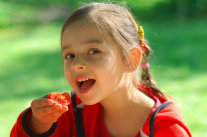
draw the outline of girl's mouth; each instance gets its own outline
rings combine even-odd
[[[94,85],[95,81],[95,79],[91,79],[85,78],[86,79],[81,79],[77,81],[77,83],[80,93],[87,93],[85,92],[89,91],[90,88]]]

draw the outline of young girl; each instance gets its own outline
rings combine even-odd
[[[150,48],[146,44],[144,38],[144,32],[142,27],[138,27],[131,13],[125,8],[115,4],[95,3],[91,3],[76,10],[66,21],[62,29],[61,42],[62,53],[64,61],[64,70],[67,81],[73,89],[76,101],[67,106],[56,103],[53,100],[45,98],[39,98],[32,101],[31,108],[25,110],[19,117],[11,132],[11,137],[24,137],[31,136],[36,137],[38,136],[45,137],[49,136],[54,137],[74,137],[78,136],[93,137],[161,137],[191,137],[191,134],[183,119],[182,115],[174,103],[169,103],[170,98],[157,87],[150,74],[149,67],[148,58],[151,52]],[[139,67],[142,74],[139,74]],[[141,75],[140,79],[137,77]]]

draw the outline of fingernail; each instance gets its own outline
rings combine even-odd
[[[54,104],[53,100],[49,100],[49,105],[53,105]]]
[[[68,106],[64,106],[66,112],[67,111],[69,110]]]
[[[62,109],[62,105],[60,104],[55,104],[57,109],[60,110]]]

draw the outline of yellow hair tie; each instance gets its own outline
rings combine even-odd
[[[143,51],[144,51],[144,53],[147,48],[144,41],[144,30],[142,26],[139,26],[139,28],[136,22],[130,13],[129,16],[134,23],[136,28],[139,35],[139,41]]]
[[[144,38],[144,30],[142,26],[139,27],[140,30],[138,31],[140,38],[140,40],[143,40]]]
[[[138,32],[138,26],[136,22],[130,13],[129,16],[134,23],[137,30]]]

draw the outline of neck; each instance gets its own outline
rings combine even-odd
[[[149,108],[153,107],[154,103],[154,101],[143,93],[139,91],[138,90],[131,82],[128,84],[126,84],[126,86],[115,92],[109,97],[104,100],[100,103],[103,107],[104,114],[105,116],[116,117],[117,119],[123,116],[124,117],[130,113],[128,112],[139,112],[141,108],[145,107],[149,107]]]
[[[130,96],[127,90],[127,89],[122,87],[122,89],[113,93],[111,96],[105,99],[101,102],[102,107],[103,105],[104,111],[105,112],[110,112],[116,114],[114,113],[119,112],[119,114],[121,110],[121,112],[127,108],[127,106],[129,106],[131,102],[130,103],[129,96]]]
[[[101,104],[103,107],[104,120],[106,127],[106,128],[111,136],[124,136],[131,137],[136,136],[137,133],[141,128],[146,120],[152,109],[154,105],[154,101],[150,98],[138,90],[133,84],[129,84],[129,86],[123,87],[118,91],[109,97],[108,97],[101,102]]]

